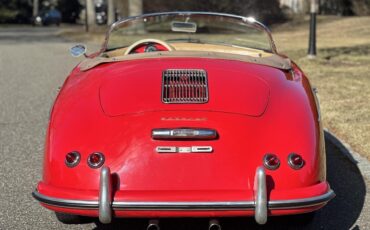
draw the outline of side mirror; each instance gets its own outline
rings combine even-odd
[[[78,44],[70,48],[70,54],[74,57],[78,57],[83,55],[86,56],[87,49],[85,45],[81,44]]]

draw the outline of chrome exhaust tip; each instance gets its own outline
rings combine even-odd
[[[211,219],[209,222],[209,228],[207,229],[212,230],[220,230],[222,229],[220,224],[218,220],[216,219]]]
[[[147,225],[147,230],[160,230],[159,224],[159,220],[152,219],[154,220],[149,220],[148,227]]]

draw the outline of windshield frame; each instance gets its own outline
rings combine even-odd
[[[152,13],[144,14],[136,16],[132,16],[118,21],[112,24],[106,33],[105,39],[101,48],[99,52],[100,54],[108,51],[108,44],[110,35],[115,29],[121,25],[134,20],[143,19],[147,17],[152,17],[168,15],[173,16],[187,16],[193,15],[216,16],[228,17],[240,20],[247,25],[253,27],[258,30],[264,31],[267,35],[270,43],[271,51],[274,54],[278,54],[275,43],[272,36],[271,32],[267,26],[251,17],[246,17],[232,14],[222,13],[209,12],[185,11],[175,11],[173,12],[168,12]]]

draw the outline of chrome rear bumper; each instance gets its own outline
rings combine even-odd
[[[239,211],[248,210],[255,211],[255,221],[260,224],[265,224],[267,220],[267,210],[273,210],[296,209],[323,205],[335,197],[334,191],[330,190],[326,193],[322,195],[308,198],[284,200],[276,200],[268,201],[266,193],[266,175],[263,167],[258,167],[256,171],[254,191],[255,189],[255,201],[232,201],[210,202],[138,202],[112,201],[112,197],[110,171],[108,167],[103,167],[101,171],[100,187],[99,200],[79,200],[61,199],[43,195],[36,190],[32,193],[33,197],[40,202],[47,205],[65,208],[99,210],[99,220],[103,223],[110,223],[112,216],[112,210],[118,211],[122,210],[147,211],[159,210],[160,211]]]

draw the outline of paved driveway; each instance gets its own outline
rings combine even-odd
[[[146,229],[146,220],[133,220],[117,221],[111,226],[102,226],[89,219],[87,223],[76,225],[65,225],[58,223],[53,213],[43,208],[31,198],[31,193],[41,176],[43,144],[50,106],[57,92],[57,88],[62,84],[67,74],[82,59],[75,59],[69,56],[68,49],[72,44],[56,36],[57,29],[51,28],[14,27],[16,28],[0,28],[0,177],[0,229],[98,229],[102,228],[123,229]],[[370,221],[369,180],[364,179],[356,166],[344,157],[331,143],[327,143],[328,163],[328,179],[338,196],[324,208],[317,213],[313,225],[310,229],[370,229]],[[255,225],[253,219],[248,218],[220,219],[224,229],[236,230],[241,229],[302,229],[289,217],[287,218],[273,218],[267,225],[262,227]],[[173,220],[163,220],[161,224],[162,230],[171,229],[207,229],[207,219],[175,219]]]

